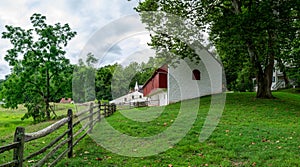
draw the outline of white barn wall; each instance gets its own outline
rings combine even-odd
[[[196,64],[195,62],[191,62],[188,58],[181,60],[179,64],[176,68],[169,66],[169,71],[168,76],[169,86],[168,84],[169,103],[173,103],[179,101],[198,97],[222,92],[222,68],[219,62],[215,59],[207,52],[203,50],[200,63]],[[201,76],[200,80],[193,80],[192,77],[193,73],[191,72],[195,69],[197,69],[201,72]]]
[[[160,106],[164,106],[168,104],[168,102],[167,91],[165,91],[159,94],[159,100]]]
[[[205,71],[207,71],[200,65],[196,66],[192,64],[188,65],[190,63],[189,62],[181,60],[180,63],[175,68],[171,66],[169,68],[169,78],[168,78],[170,81],[168,86],[169,96],[169,103],[171,103],[201,96],[200,87],[201,84],[204,87],[210,87],[209,83],[205,82],[206,79],[205,79],[207,75]],[[192,80],[192,72],[194,69],[198,69],[201,73],[201,80]]]
[[[209,81],[206,81],[211,83],[211,90],[205,92],[210,92],[209,94],[215,94],[223,92],[223,87],[225,87],[225,78],[223,78],[223,67],[221,63],[216,59],[207,51],[204,49],[200,51],[199,50],[198,54],[207,70],[207,72],[209,76]],[[207,95],[209,95],[208,94],[204,94]]]
[[[164,106],[168,104],[168,95],[166,90],[163,89],[155,93],[150,95],[149,97],[151,98],[149,105],[152,106]]]

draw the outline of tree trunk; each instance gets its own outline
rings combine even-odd
[[[256,71],[257,89],[258,87],[256,97],[259,98],[274,98],[271,91],[272,79],[273,70],[274,62],[274,57],[272,56],[269,57],[269,62],[264,71],[262,68],[262,66],[260,62],[259,61],[257,54],[254,50],[255,50],[251,42],[249,40],[247,44],[248,50],[248,52],[253,66],[255,67]]]
[[[271,65],[268,70],[267,68],[264,73],[258,72],[257,75],[257,85],[258,87],[256,97],[259,98],[266,98],[271,99],[269,98],[274,98],[271,91],[272,79],[273,75],[272,77],[273,71],[272,73],[273,68],[271,68],[270,69]]]
[[[46,100],[45,98],[46,108],[46,116],[47,120],[50,120],[51,119],[50,114],[50,103],[49,105],[50,101],[49,103],[50,91],[50,78],[49,69],[47,69],[46,72],[46,82],[47,86],[46,87],[47,91]]]
[[[46,100],[46,116],[47,120],[50,120],[51,119],[50,114],[50,106],[48,98]]]
[[[270,98],[268,99],[274,98],[271,91],[272,82],[273,74],[274,63],[275,57],[275,46],[274,42],[276,37],[274,32],[272,30],[268,30],[268,52],[265,64],[265,69],[263,70],[259,70],[261,71],[257,73],[258,85],[257,98]],[[259,64],[261,63],[256,63]]]

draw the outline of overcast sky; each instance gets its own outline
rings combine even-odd
[[[149,56],[155,53],[149,49],[146,44],[150,39],[146,31],[136,30],[139,31],[136,35],[128,34],[121,37],[122,31],[126,32],[134,30],[135,24],[128,26],[131,22],[127,15],[132,15],[137,13],[132,9],[138,4],[138,0],[132,0],[129,2],[126,0],[12,0],[0,0],[0,32],[6,31],[4,25],[10,25],[17,26],[28,29],[28,28],[32,28],[29,19],[33,13],[39,13],[46,16],[48,24],[54,24],[58,22],[63,24],[68,23],[72,29],[77,32],[76,37],[68,44],[66,57],[70,59],[72,63],[76,63],[79,57],[87,52],[93,52],[99,59],[99,66],[110,64],[117,62],[127,64],[131,61],[136,60],[146,61]],[[8,40],[4,39],[0,39],[0,79],[3,79],[10,71],[9,67],[4,59],[5,54],[8,49],[12,47]],[[107,49],[103,58],[103,54],[98,54],[101,49]],[[115,37],[113,38],[110,37],[109,42],[107,42],[108,38],[103,36],[105,34]],[[117,31],[111,34],[107,30]],[[132,21],[136,24],[136,19]],[[103,31],[104,28],[107,32]],[[126,56],[132,56],[129,58]],[[114,34],[119,36],[112,35]]]

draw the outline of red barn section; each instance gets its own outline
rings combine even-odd
[[[167,88],[167,80],[168,70],[167,65],[163,65],[163,66],[157,69],[151,77],[147,81],[144,85],[143,88],[143,95],[146,96],[155,92],[159,89],[163,88]]]

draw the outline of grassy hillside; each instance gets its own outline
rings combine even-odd
[[[259,99],[254,98],[254,93],[239,93],[227,94],[226,107],[220,122],[214,132],[209,139],[202,143],[198,141],[199,134],[208,111],[210,101],[210,97],[201,98],[201,106],[194,126],[182,140],[165,152],[155,155],[149,157],[139,158],[126,157],[111,153],[95,143],[92,139],[88,137],[75,148],[75,154],[73,159],[66,159],[59,164],[59,166],[166,166],[170,165],[177,166],[300,166],[300,126],[299,122],[300,114],[300,95],[296,93],[284,92],[274,92],[277,99],[273,100]],[[176,118],[180,105],[177,103],[166,107],[163,113],[155,120],[148,122],[136,122],[126,118],[122,114],[118,113],[107,119],[110,124],[121,132],[136,137],[151,136],[162,132],[172,124],[172,120]],[[159,108],[154,108],[146,111],[149,112],[156,112]],[[191,106],[198,99],[190,100]],[[143,113],[144,109],[139,109],[134,112],[139,112]]]
[[[191,129],[183,139],[163,153],[147,157],[132,158],[115,154],[105,149],[96,143],[88,136],[76,146],[74,150],[74,158],[70,159],[66,158],[56,166],[163,166],[267,166],[300,166],[300,150],[300,94],[296,91],[282,91],[273,93],[278,98],[273,100],[259,99],[255,99],[255,93],[237,93],[227,94],[226,106],[220,121],[217,127],[209,139],[202,143],[199,142],[199,135],[208,111],[210,103],[210,97],[205,97],[200,99],[201,103],[196,120]],[[176,103],[168,106],[160,114],[160,107],[144,108],[123,111],[123,116],[119,111],[106,120],[116,129],[125,134],[138,137],[152,136],[164,131],[169,127],[173,125],[179,111],[180,103]],[[26,131],[30,132],[38,130],[49,125],[52,121],[36,125],[31,124],[31,120],[21,121],[20,120],[26,110],[21,107],[17,110],[12,111],[0,108],[0,144],[3,145],[11,142],[13,133],[16,126],[26,126]],[[31,151],[40,148],[46,143],[59,134],[59,131],[48,138],[43,138],[27,146],[26,151]],[[150,120],[151,116],[158,117],[148,122],[141,122],[128,119],[124,115],[129,115],[133,112],[139,112],[140,118],[146,118]],[[0,163],[11,160],[11,156],[3,153],[0,157]],[[60,106],[59,115],[65,114],[67,108],[72,106]],[[199,99],[194,99],[187,102],[191,107],[195,105]],[[31,162],[26,164],[30,166]]]

